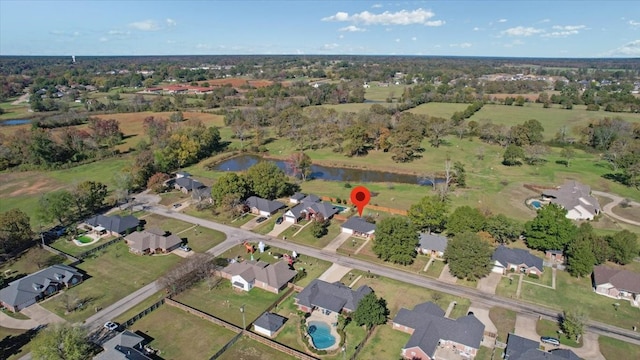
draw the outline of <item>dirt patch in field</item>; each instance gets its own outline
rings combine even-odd
[[[5,194],[2,196],[11,197],[15,197],[29,195],[41,194],[54,189],[57,187],[54,181],[48,178],[43,178],[36,176],[32,173],[26,172],[28,173],[11,173],[7,174],[0,188],[0,194]]]

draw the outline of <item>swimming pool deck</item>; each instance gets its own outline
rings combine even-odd
[[[329,315],[325,315],[321,312],[315,309],[311,314],[306,321],[307,327],[310,321],[316,321],[323,322],[329,325],[331,334],[336,340],[334,344],[330,347],[323,349],[328,352],[333,351],[338,349],[341,341],[341,337],[337,331],[337,327],[332,324],[338,323],[338,314],[333,312]],[[309,341],[311,344],[311,346],[314,346],[310,335],[309,337]]]

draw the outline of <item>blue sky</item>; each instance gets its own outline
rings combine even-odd
[[[488,1],[306,1],[293,0],[281,1],[111,1],[107,0],[63,1],[26,1],[0,0],[0,55],[121,55],[296,54],[429,55],[535,57],[640,57],[640,1],[520,1],[516,0]]]

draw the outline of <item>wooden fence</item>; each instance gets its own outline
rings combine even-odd
[[[54,248],[48,245],[42,245],[42,247],[46,250],[53,253],[64,257],[71,261],[72,261],[72,265],[74,265],[80,262],[80,259],[75,257],[74,256]]]
[[[372,328],[368,330],[366,334],[364,339],[357,345],[353,354],[350,358],[350,360],[355,360],[359,353],[362,349],[364,345],[368,340],[372,334],[375,327],[372,327]]]
[[[166,297],[165,302],[167,304],[181,309],[184,311],[211,322],[237,333],[241,332],[242,328],[232,324],[224,320],[218,318],[210,314],[206,313],[187,305],[172,299]]]
[[[241,332],[237,334],[219,350],[213,355],[210,358],[210,360],[214,360],[221,356],[223,353],[236,343],[239,338],[243,336],[243,332]]]
[[[120,236],[100,245],[96,247],[86,251],[78,255],[78,259],[83,259],[94,253],[99,251],[118,242],[123,240],[123,237]]]
[[[317,360],[319,359],[310,355],[294,349],[282,344],[249,331],[245,331],[243,334],[252,339],[270,347],[284,353],[302,360]]]
[[[142,311],[123,323],[122,325],[125,329],[128,328],[136,322],[136,321],[145,316],[165,303],[165,299],[163,298]]]

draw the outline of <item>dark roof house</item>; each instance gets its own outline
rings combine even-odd
[[[353,312],[362,298],[373,291],[370,287],[363,285],[355,291],[345,285],[338,282],[330,283],[317,279],[315,279],[306,287],[302,291],[296,295],[295,300],[296,304],[305,311],[309,312],[316,307],[339,313],[343,310]]]
[[[551,200],[549,201],[559,205],[568,211],[566,217],[574,220],[587,219],[592,220],[600,211],[600,206],[598,200],[591,195],[591,190],[589,186],[580,183],[576,181],[568,181],[556,189],[543,190],[542,196]]]
[[[580,358],[573,352],[567,349],[555,349],[548,352],[541,350],[539,341],[532,340],[510,333],[507,340],[507,346],[505,350],[505,359],[508,360],[580,360]]]
[[[305,217],[309,218],[313,216],[320,216],[325,219],[329,219],[334,215],[338,213],[339,211],[334,205],[329,202],[321,202],[320,198],[312,194],[310,194],[305,197],[295,206],[286,212],[284,216],[285,220],[292,222],[297,222],[301,217]]]
[[[140,254],[162,252],[168,252],[178,247],[182,242],[181,238],[172,234],[167,236],[165,232],[159,229],[146,229],[148,230],[134,232],[126,236],[125,240],[129,246],[131,251]]]
[[[255,196],[252,196],[246,199],[246,205],[254,211],[258,212],[261,214],[272,214],[276,212],[285,206],[282,202],[274,201]]]
[[[176,178],[174,184],[180,189],[188,192],[197,189],[205,187],[206,186],[202,183],[190,177],[178,177],[180,178]]]
[[[420,250],[424,253],[435,253],[441,256],[444,252],[447,246],[448,240],[445,236],[440,235],[431,233],[420,233],[419,238],[419,246]]]
[[[125,330],[103,344],[104,351],[96,356],[94,360],[150,360],[153,359],[145,354],[144,347],[145,339],[141,336],[134,333],[128,330]]]
[[[640,303],[640,274],[626,270],[610,268],[603,265],[594,266],[593,275],[593,283],[596,293],[607,296],[617,298],[623,298],[631,301],[637,307]]]
[[[14,311],[18,311],[41,300],[50,295],[54,294],[61,289],[65,287],[69,287],[80,283],[83,279],[83,274],[73,267],[61,264],[56,264],[24,277],[11,282],[8,286],[0,290],[0,303]]]
[[[543,260],[531,254],[528,250],[520,249],[512,249],[505,246],[501,245],[494,252],[492,256],[492,260],[494,263],[493,271],[503,273],[508,270],[515,270],[528,273],[534,273],[538,274],[543,272]]]
[[[367,221],[361,217],[357,216],[352,216],[345,222],[341,225],[342,231],[356,235],[361,235],[365,236],[372,235],[375,231],[376,225]]]
[[[287,320],[288,319],[284,317],[270,312],[264,312],[259,318],[255,320],[253,324],[256,331],[271,337],[275,333],[284,325]]]
[[[122,234],[131,229],[135,228],[139,225],[139,221],[135,216],[129,215],[122,217],[118,215],[109,216],[105,215],[98,215],[86,220],[85,223],[89,225],[95,229],[93,230],[99,230],[99,228],[115,233]]]
[[[454,320],[444,317],[445,313],[440,307],[430,301],[415,306],[413,310],[402,308],[393,320],[393,328],[399,330],[411,333],[411,337],[403,349],[403,357],[408,358],[426,358],[420,355],[425,355],[432,360],[438,347],[452,347],[469,356],[474,356],[481,344],[484,333],[484,325],[473,315],[468,315]]]
[[[222,276],[230,279],[234,287],[248,291],[255,286],[257,286],[266,290],[277,293],[291,281],[297,273],[295,270],[290,269],[288,264],[284,261],[279,261],[273,264],[270,264],[262,261],[248,260],[246,261],[233,263],[221,270]]]

